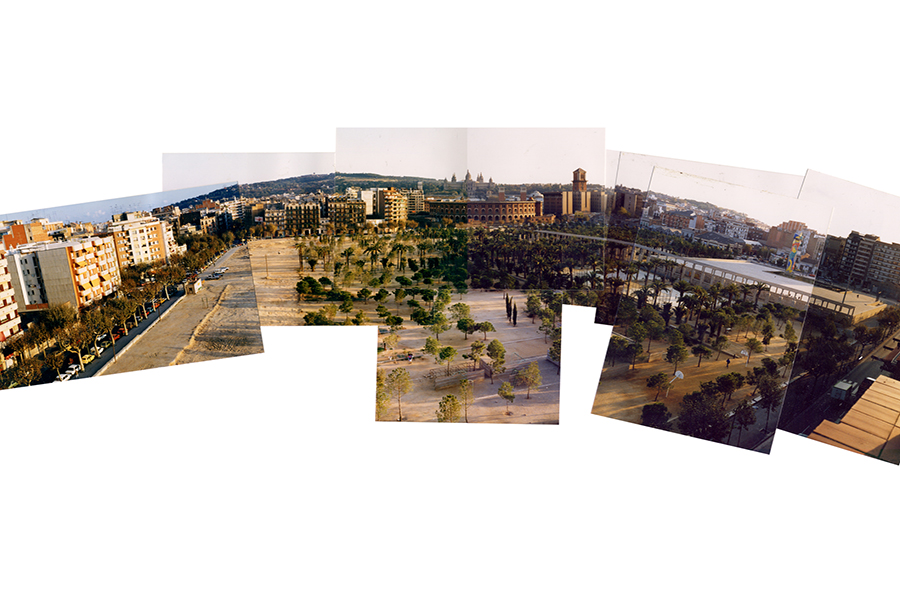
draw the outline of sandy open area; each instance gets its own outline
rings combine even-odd
[[[536,361],[541,369],[542,385],[532,391],[528,400],[526,387],[516,387],[516,397],[510,408],[512,415],[506,415],[507,405],[497,394],[500,384],[511,379],[510,372],[474,384],[474,400],[468,411],[468,422],[533,423],[559,423],[559,376],[555,365],[545,359],[550,343],[538,329],[539,322],[533,324],[524,316],[526,299],[522,292],[509,292],[519,307],[517,327],[507,322],[503,292],[475,290],[462,294],[454,293],[452,303],[461,302],[470,305],[472,317],[476,322],[490,321],[498,331],[488,333],[486,343],[498,338],[505,346],[508,372]],[[261,324],[265,326],[304,325],[303,314],[319,310],[330,302],[298,302],[296,286],[301,276],[334,277],[332,270],[325,271],[320,263],[313,272],[306,263],[301,274],[299,256],[292,238],[250,241],[249,248]],[[400,341],[395,350],[379,353],[378,367],[388,370],[402,366],[409,371],[413,382],[413,390],[401,398],[403,421],[434,421],[439,401],[445,394],[457,394],[459,386],[435,391],[431,376],[446,372],[446,366],[438,365],[431,356],[421,354],[426,338],[434,334],[410,320],[411,309],[404,299],[398,307],[393,292],[401,286],[394,280],[383,286],[369,289],[374,293],[382,287],[392,293],[383,303],[387,308],[404,319],[403,328],[398,333]],[[454,346],[458,353],[450,368],[472,363],[461,356],[469,351],[473,340],[484,340],[484,334],[476,332],[467,337],[454,324],[438,338],[442,346]],[[352,315],[364,310],[370,325],[377,325],[382,332],[388,331],[384,321],[376,312],[377,302],[370,298],[367,302],[355,300]],[[355,295],[364,286],[358,281],[341,288]],[[396,420],[398,415],[397,402],[393,401],[387,418]],[[382,274],[381,266],[377,264],[369,278]],[[336,248],[336,255],[350,243],[344,241]],[[411,363],[405,359],[408,350],[416,356]],[[338,313],[334,320],[341,321],[348,316]],[[398,271],[393,276],[405,274]]]
[[[185,296],[180,302],[168,310],[158,322],[124,352],[120,352],[104,371],[103,375],[264,352],[247,247],[240,247],[227,253],[206,271],[204,275],[216,268],[226,266],[230,269],[221,280],[203,282],[203,287],[198,294]]]
[[[651,361],[638,362],[633,370],[629,363],[617,362],[614,367],[607,363],[604,367],[591,413],[640,424],[643,405],[654,402],[657,391],[646,386],[647,378],[659,372],[665,373],[671,381],[674,377],[674,366],[664,360],[668,343],[664,339],[651,342]],[[684,379],[674,381],[667,398],[665,391],[660,392],[658,401],[663,402],[674,417],[680,412],[681,398],[686,394],[698,390],[702,381],[710,381],[730,372],[736,372],[746,376],[756,366],[760,366],[765,356],[777,360],[784,351],[786,343],[782,337],[773,337],[767,350],[761,353],[753,353],[747,365],[747,358],[740,354],[744,347],[745,336],[741,333],[735,343],[735,335],[729,335],[729,345],[716,361],[718,353],[714,350],[711,358],[702,360],[698,368],[698,358],[692,354],[684,363],[678,364],[678,370],[683,373]],[[746,385],[734,393],[726,408],[730,410],[751,393],[754,386]],[[725,362],[730,358],[730,366]],[[799,328],[794,320],[795,329]],[[646,352],[647,343],[643,343]]]
[[[532,324],[531,319],[524,317],[525,295],[520,292],[508,292],[517,304],[520,312],[515,328],[506,318],[504,292],[475,290],[462,295],[454,294],[454,302],[460,301],[470,306],[472,315],[476,322],[490,321],[498,331],[487,334],[487,342],[498,338],[506,349],[506,365],[509,371],[536,361],[541,371],[542,385],[532,391],[528,400],[525,387],[515,387],[516,398],[510,407],[512,415],[506,416],[507,403],[497,395],[500,384],[511,379],[510,372],[495,377],[492,384],[489,378],[474,384],[474,399],[468,410],[468,422],[521,423],[559,423],[559,377],[556,366],[545,358],[550,345],[538,328],[539,323]],[[401,399],[404,421],[434,421],[439,401],[445,394],[458,394],[458,387],[435,390],[429,373],[446,373],[446,367],[436,364],[432,357],[421,353],[426,338],[434,334],[410,322],[410,326],[399,332],[400,342],[397,349],[387,354],[402,357],[394,362],[382,352],[379,356],[378,366],[387,370],[401,366],[409,371],[413,382],[413,390]],[[456,366],[471,362],[461,358],[462,353],[468,353],[473,340],[484,340],[484,334],[477,332],[468,336],[454,328],[440,335],[440,343],[457,348],[458,354],[452,365]],[[393,400],[388,419],[397,419],[397,403]],[[411,363],[402,358],[410,349],[417,357]]]
[[[291,326],[303,324],[303,311],[297,301],[296,285],[299,279],[298,270],[300,266],[298,252],[294,249],[295,241],[291,237],[277,239],[249,241],[249,254],[259,311],[260,325],[265,326]],[[319,277],[324,275],[319,266]]]

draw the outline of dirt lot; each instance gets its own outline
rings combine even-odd
[[[253,279],[259,310],[260,325],[265,326],[291,326],[303,324],[303,311],[297,301],[296,285],[298,281],[299,256],[294,247],[295,241],[291,238],[259,240],[249,242],[249,255],[253,273]],[[318,277],[324,275],[320,268]]]
[[[619,362],[615,366],[605,365],[592,408],[592,414],[604,416],[640,424],[643,405],[654,402],[657,390],[646,387],[647,378],[661,371],[673,379],[673,366],[665,361],[667,342],[662,339],[651,343],[651,358],[649,362],[639,362],[633,370],[630,364]],[[659,395],[659,401],[664,403],[672,415],[679,414],[681,398],[684,394],[698,390],[702,381],[709,381],[730,372],[736,372],[746,376],[756,366],[760,366],[763,358],[767,356],[773,359],[779,358],[784,351],[786,343],[781,337],[773,337],[767,351],[752,355],[748,365],[746,357],[740,355],[745,338],[742,333],[736,343],[734,334],[729,336],[729,345],[716,361],[716,351],[711,358],[703,360],[698,368],[698,359],[693,355],[677,367],[684,375],[684,380],[675,380],[666,398],[664,390]],[[734,393],[726,408],[731,409],[750,394],[754,386],[746,385]],[[730,366],[725,362],[730,358]]]
[[[506,402],[496,394],[501,383],[510,380],[510,374],[495,376],[492,384],[489,378],[474,385],[474,400],[468,411],[468,422],[519,423],[559,423],[559,377],[556,366],[545,359],[549,344],[532,320],[524,317],[525,295],[519,292],[510,293],[520,310],[516,327],[507,322],[503,292],[477,290],[464,294],[461,300],[457,293],[453,298],[454,302],[460,301],[468,305],[476,322],[490,321],[498,331],[487,334],[487,341],[499,339],[506,349],[506,365],[511,368],[537,362],[541,372],[542,386],[532,392],[528,400],[525,387],[515,387],[516,398],[510,408],[512,415],[506,416]],[[458,388],[435,390],[432,381],[428,376],[431,372],[445,372],[446,367],[436,364],[432,357],[421,353],[426,338],[434,334],[408,321],[409,325],[399,332],[400,342],[396,350],[388,353],[401,358],[395,362],[383,353],[379,357],[378,367],[388,370],[401,366],[409,371],[413,381],[413,390],[401,398],[403,421],[434,421],[439,401],[445,394],[457,394]],[[473,340],[484,340],[484,334],[476,332],[465,339],[464,333],[454,328],[440,335],[440,343],[457,349],[458,355],[452,364],[456,366],[468,362],[460,356],[468,352]],[[398,411],[395,400],[387,419],[396,419]],[[410,363],[403,359],[409,349],[418,357]]]
[[[198,294],[185,296],[178,304],[168,310],[158,322],[124,352],[120,353],[102,374],[121,373],[150,368],[210,360],[263,352],[260,323],[256,309],[256,299],[250,269],[249,253],[245,246],[228,253],[206,271],[226,266],[230,269],[221,280],[203,282],[203,287]]]
[[[510,408],[513,415],[506,416],[507,403],[496,394],[501,382],[510,380],[510,375],[495,376],[492,384],[489,378],[474,385],[474,400],[468,411],[468,422],[531,423],[559,423],[559,377],[556,366],[546,360],[549,343],[524,314],[526,297],[517,291],[512,294],[519,308],[517,326],[507,323],[503,292],[471,291],[463,295],[453,294],[453,303],[462,302],[470,306],[472,315],[476,322],[490,321],[498,331],[487,334],[487,342],[498,338],[507,350],[506,364],[510,369],[537,361],[542,375],[542,385],[526,399],[527,389],[517,387],[515,400]],[[320,310],[327,302],[297,302],[296,285],[301,276],[298,272],[300,263],[294,240],[290,238],[252,241],[249,245],[253,276],[260,312],[260,321],[263,326],[304,325],[303,314]],[[421,353],[426,338],[434,334],[410,320],[411,309],[403,302],[398,307],[392,294],[383,304],[394,314],[399,314],[404,320],[403,329],[399,331],[400,343],[393,351],[379,354],[378,367],[388,370],[402,366],[408,370],[413,380],[413,390],[401,398],[403,421],[434,421],[438,403],[445,394],[457,394],[458,387],[435,390],[430,374],[446,371],[446,367],[436,364],[432,357]],[[453,346],[458,351],[451,367],[461,366],[467,362],[461,355],[469,352],[472,341],[485,339],[482,333],[469,334],[468,338],[452,324],[452,329],[439,335],[441,344]],[[354,301],[353,314],[362,309],[371,323],[385,329],[384,320],[376,314],[377,301]],[[314,272],[305,263],[303,275],[334,277],[332,273],[324,271],[319,264]],[[364,285],[357,283],[343,287],[354,295]],[[395,400],[387,419],[397,419],[398,411]],[[391,293],[400,286],[393,281],[383,287]],[[405,359],[408,350],[417,356],[411,363]],[[375,266],[375,274],[381,274],[381,266]],[[346,244],[337,248],[338,254]],[[339,312],[337,319],[344,318]]]

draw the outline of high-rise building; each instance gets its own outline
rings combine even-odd
[[[0,249],[0,343],[4,342],[22,331],[18,307],[12,282],[12,278],[8,266],[7,253]],[[0,359],[0,370],[8,366]]]
[[[112,236],[115,241],[115,247],[118,263],[120,268],[157,261],[167,261],[172,255],[183,253],[185,248],[175,246],[174,236],[168,223],[155,217],[145,216],[135,213],[125,213],[107,225],[106,232]]]
[[[114,292],[120,283],[120,279],[115,242],[111,235],[63,242],[43,242],[21,245],[7,254],[7,262],[17,304],[21,312],[42,310],[54,305],[70,303],[75,309],[80,309]]]
[[[383,219],[388,222],[406,221],[408,215],[407,208],[406,199],[400,191],[391,187],[392,188],[379,189],[377,193],[377,212],[381,214]]]
[[[868,278],[868,272],[875,245],[879,241],[880,237],[870,234],[863,235],[853,230],[845,241],[840,268],[840,277],[850,285],[864,286]]]

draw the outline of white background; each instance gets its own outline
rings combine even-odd
[[[372,423],[375,330],[370,328],[266,329],[266,355],[4,392],[0,396],[0,591],[4,598],[177,598],[514,597],[861,597],[895,590],[896,501],[900,486],[897,468],[780,433],[770,457],[670,435],[589,415],[597,348],[579,326],[567,353],[560,426],[454,426]],[[284,2],[159,2],[131,6],[107,1],[5,6],[1,47],[0,212],[159,191],[162,152],[334,151],[334,127],[386,126],[607,127],[607,148],[800,174],[808,168],[898,194],[895,17],[861,3],[838,13],[764,2],[733,9],[699,4],[587,6],[580,2],[528,3],[454,2],[432,10],[414,2],[341,3],[283,8]]]

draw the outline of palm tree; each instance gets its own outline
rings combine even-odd
[[[771,287],[762,282],[758,282],[750,286],[756,290],[756,295],[754,303],[754,308],[756,308],[758,304],[760,294],[764,291],[768,291]]]

